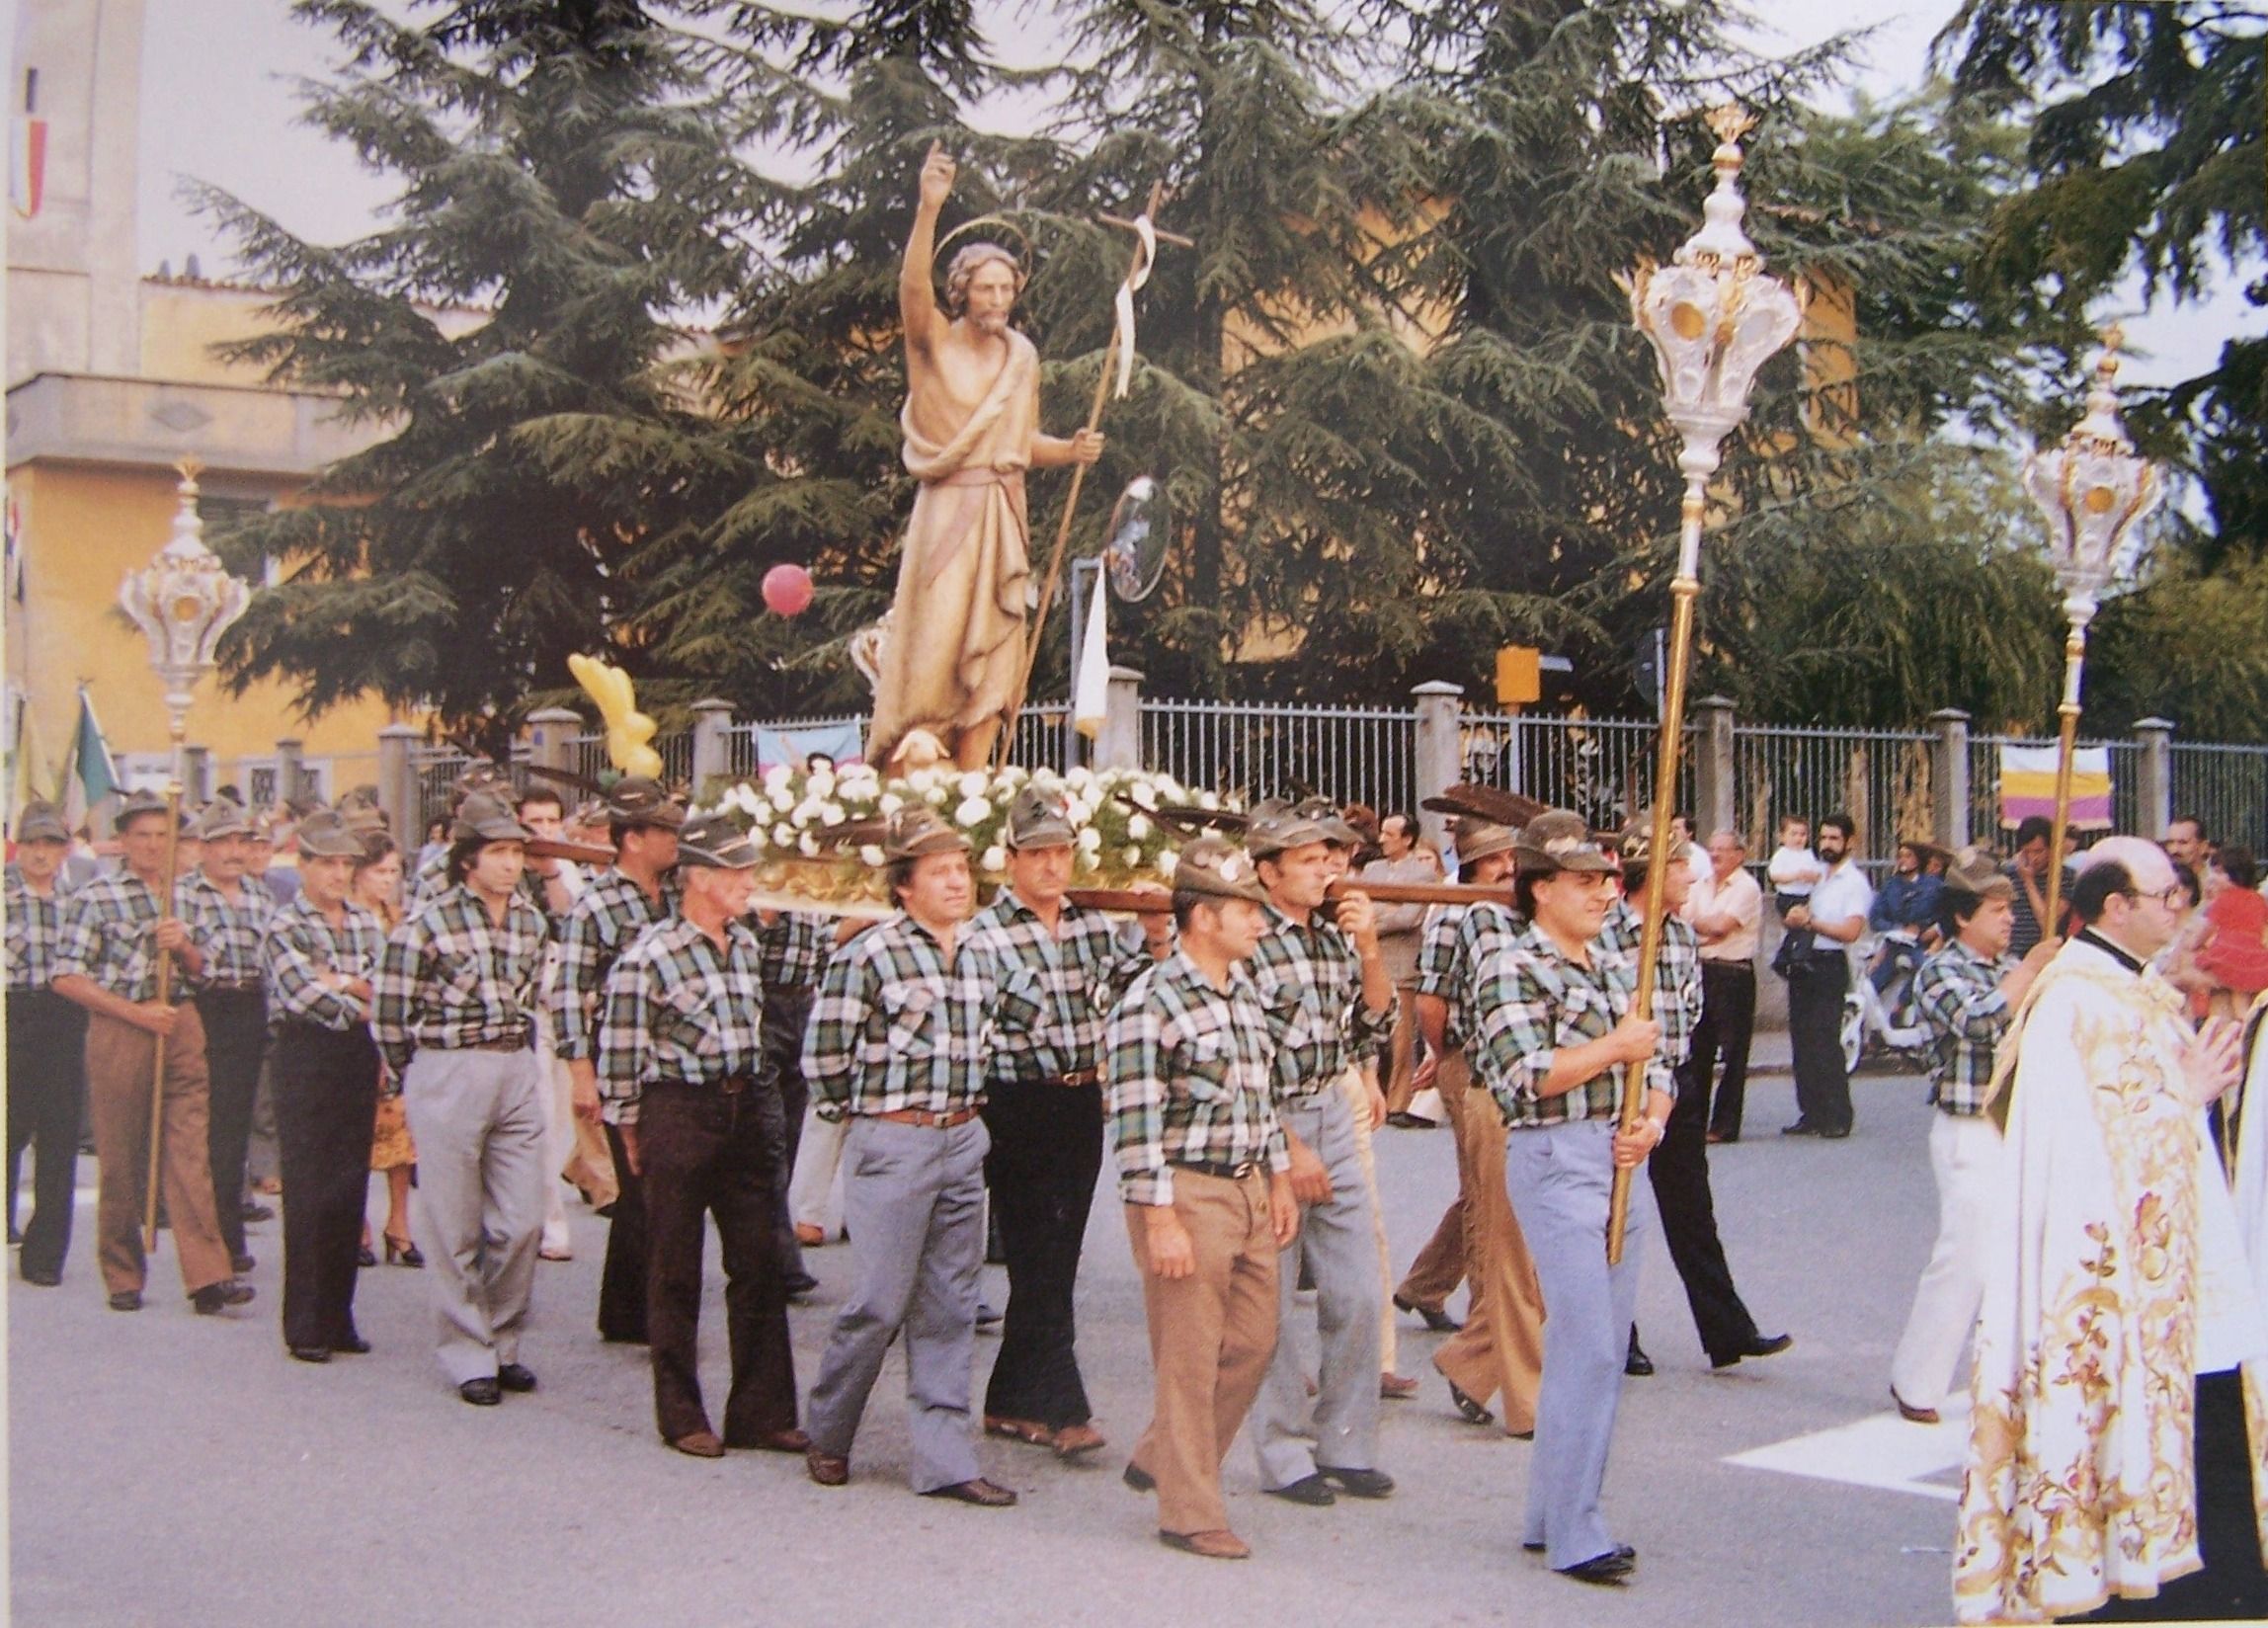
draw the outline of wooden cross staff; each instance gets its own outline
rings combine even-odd
[[[1061,515],[1049,564],[1027,638],[1019,677],[1004,718],[993,759],[996,770],[1006,765],[1012,750],[1015,723],[1027,691],[1048,613],[1058,585],[1072,524],[1088,465],[1074,462],[1070,489]],[[1155,183],[1142,214],[1134,220],[1102,212],[1095,217],[1100,223],[1132,232],[1137,237],[1121,288],[1130,292],[1136,279],[1144,274],[1150,249],[1142,233],[1147,223],[1149,237],[1183,248],[1195,248],[1194,240],[1154,226],[1154,218],[1164,200],[1164,183]],[[1098,429],[1122,340],[1131,348],[1132,336],[1123,323],[1116,325],[1104,353],[1085,428],[1091,434]]]

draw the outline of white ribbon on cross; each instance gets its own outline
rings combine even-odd
[[[1135,352],[1136,337],[1134,295],[1147,284],[1154,263],[1157,238],[1153,222],[1146,212],[1131,223],[1141,249],[1138,261],[1118,289],[1115,301],[1117,368],[1114,396],[1122,400],[1129,394]]]

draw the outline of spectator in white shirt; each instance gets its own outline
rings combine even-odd
[[[1810,953],[1789,959],[1789,1019],[1799,1116],[1782,1134],[1839,1139],[1850,1135],[1853,1114],[1840,1037],[1842,1009],[1851,974],[1847,947],[1865,934],[1873,890],[1851,856],[1855,827],[1848,814],[1835,813],[1820,822],[1817,854],[1827,869],[1806,901],[1787,913],[1787,926],[1814,936]]]
[[[1690,1063],[1693,1087],[1708,1100],[1722,1056],[1722,1080],[1707,1107],[1709,1143],[1736,1143],[1740,1138],[1756,993],[1754,961],[1759,947],[1762,890],[1745,867],[1747,855],[1743,839],[1734,830],[1713,833],[1707,848],[1707,867],[1700,869],[1684,915],[1699,936],[1704,999],[1702,1018],[1693,1035]]]

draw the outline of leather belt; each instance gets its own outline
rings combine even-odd
[[[221,994],[264,994],[265,984],[259,981],[237,983],[207,982],[199,987],[196,993],[201,995]]]
[[[510,1053],[527,1050],[531,1044],[531,1037],[524,1032],[519,1038],[498,1038],[475,1041],[461,1047],[442,1048],[493,1053]]]
[[[1100,1084],[1103,1076],[1100,1068],[1088,1068],[1059,1074],[1034,1073],[1010,1075],[1001,1083],[1039,1086],[1060,1086],[1068,1088],[1082,1088]]]
[[[1235,1163],[1190,1161],[1168,1161],[1170,1167],[1177,1171],[1184,1171],[1234,1180],[1241,1180],[1260,1171],[1263,1167],[1259,1161],[1244,1161]]]
[[[740,1096],[756,1084],[756,1075],[739,1072],[712,1080],[671,1080],[654,1082],[649,1090],[682,1090],[694,1093],[717,1093],[728,1098]]]
[[[1099,1068],[1087,1068],[1066,1073],[1059,1077],[1059,1083],[1067,1087],[1084,1087],[1100,1084],[1103,1075]]]
[[[938,1129],[952,1129],[978,1117],[979,1110],[973,1106],[944,1113],[938,1113],[923,1109],[903,1109],[877,1113],[869,1116],[889,1122]]]

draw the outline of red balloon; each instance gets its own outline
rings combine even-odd
[[[813,579],[804,567],[791,563],[781,563],[770,568],[763,578],[762,592],[765,603],[771,611],[782,616],[794,616],[808,608],[813,598]]]

